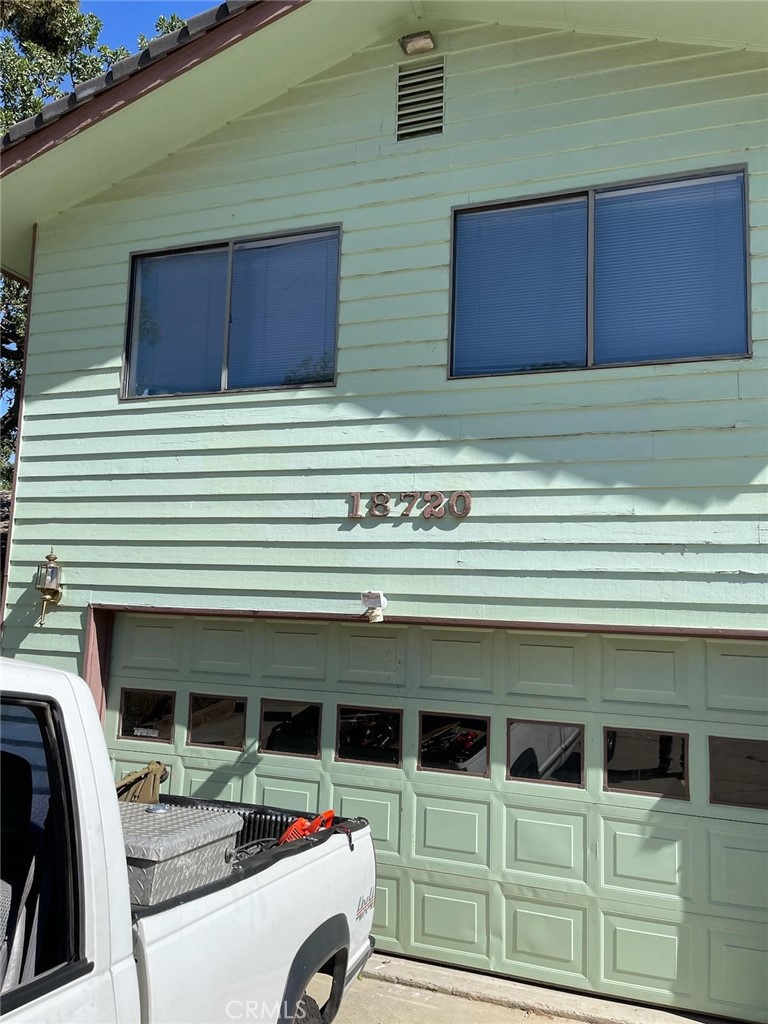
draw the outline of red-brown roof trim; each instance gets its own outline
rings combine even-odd
[[[124,79],[107,84],[91,98],[78,99],[77,89],[69,99],[75,105],[54,120],[42,124],[15,142],[11,141],[3,150],[3,165],[0,176],[5,176],[156,89],[310,2],[310,0],[260,0],[211,27],[197,38],[187,39],[159,59],[139,67]]]

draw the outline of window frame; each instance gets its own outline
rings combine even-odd
[[[209,396],[336,387],[338,376],[338,355],[343,225],[339,222],[305,228],[243,236],[221,238],[160,248],[132,250],[129,254],[128,294],[126,304],[124,340],[118,401],[131,402],[153,400],[195,398]],[[336,294],[334,316],[333,372],[331,380],[298,384],[270,385],[240,388],[227,387],[233,264],[235,247],[265,247],[334,234],[338,242],[338,269],[336,277]],[[130,391],[134,352],[133,337],[134,316],[140,296],[138,285],[138,271],[142,259],[147,258],[211,252],[226,251],[228,255],[224,321],[223,328],[220,388],[214,391],[200,391],[150,395],[131,395]]]
[[[753,354],[752,331],[752,300],[750,266],[749,181],[749,167],[746,163],[657,175],[534,194],[483,203],[462,204],[451,207],[450,251],[449,342],[447,377],[448,381],[469,381],[486,378],[507,377],[523,377],[531,374],[618,370],[623,367],[669,365],[694,362],[751,359]],[[742,353],[677,357],[596,364],[594,360],[595,340],[594,310],[595,306],[595,253],[594,220],[596,195],[638,187],[689,182],[731,174],[742,174],[744,199],[742,213],[745,242],[744,249],[746,351]],[[541,205],[549,202],[587,198],[586,363],[582,366],[500,371],[468,375],[454,373],[455,339],[455,308],[457,285],[457,221],[463,213],[479,213]]]

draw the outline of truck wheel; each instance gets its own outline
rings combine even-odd
[[[294,1019],[295,1024],[323,1024],[323,1018],[319,1007],[317,1003],[312,997],[305,993],[297,1006],[297,1010]]]

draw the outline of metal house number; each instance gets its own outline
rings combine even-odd
[[[401,518],[411,516],[415,506],[423,498],[424,504],[419,513],[423,518],[443,518],[447,513],[454,518],[466,518],[470,514],[472,507],[472,497],[469,492],[461,490],[452,492],[447,500],[445,494],[441,491],[418,492],[414,491],[400,492],[399,501],[406,506],[400,513]],[[361,492],[350,492],[351,504],[348,519],[363,519],[366,515],[376,518],[388,517],[392,511],[391,503],[397,499],[386,492],[376,492],[370,495],[367,512],[361,510]]]

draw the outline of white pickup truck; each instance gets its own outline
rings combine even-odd
[[[104,739],[92,697],[83,680],[55,669],[4,659],[0,664],[2,712],[0,721],[2,849],[0,859],[0,917],[3,939],[0,955],[0,1007],[5,1021],[82,1024],[257,1021],[272,1024],[332,1022],[344,994],[370,956],[375,864],[370,829],[363,819],[335,819],[333,826],[279,845],[267,826],[273,817],[279,828],[299,815],[280,810],[167,797],[171,814],[145,814],[140,824],[189,813],[195,806],[206,821],[243,823],[243,831],[231,837],[218,879],[169,896],[160,890],[160,902],[135,897],[130,886],[124,810],[129,807],[134,818],[145,811],[141,804],[118,804]],[[317,974],[326,975],[327,998],[321,1010],[306,990]],[[186,854],[186,869],[172,878],[198,875],[194,852]],[[144,875],[149,861],[137,860],[131,870]]]

